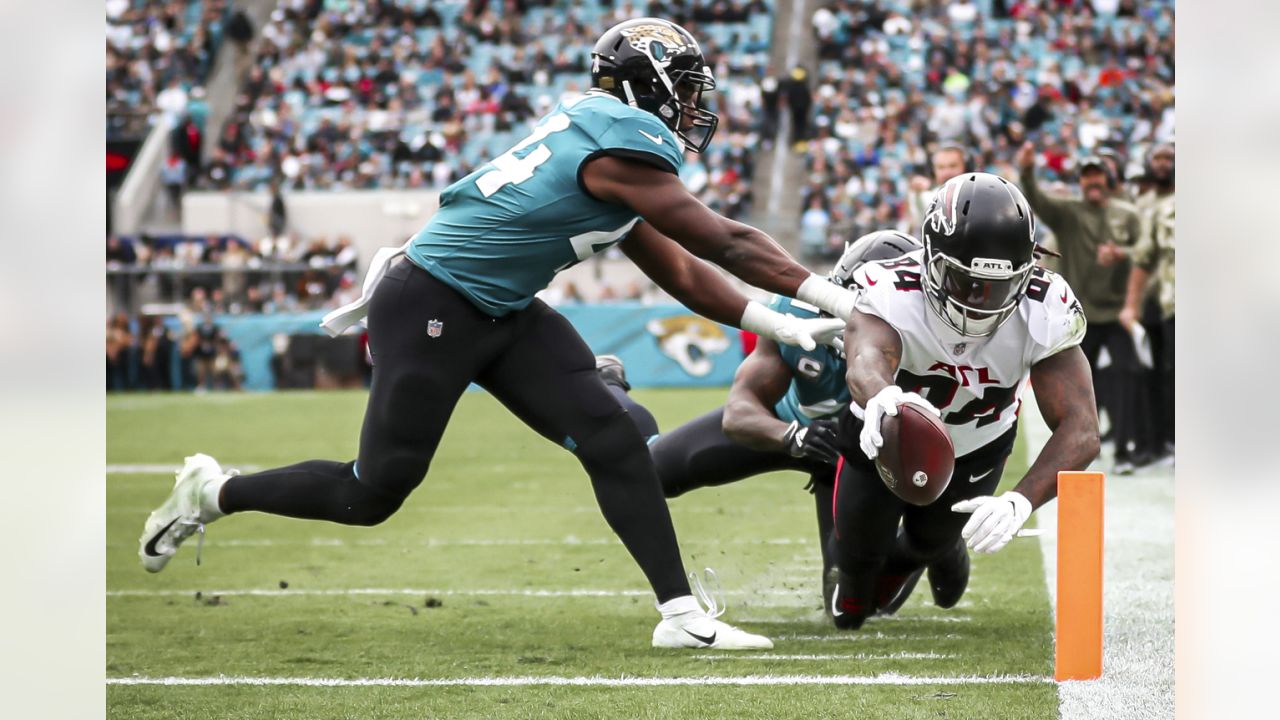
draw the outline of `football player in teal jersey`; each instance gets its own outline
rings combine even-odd
[[[755,348],[737,370],[726,404],[652,440],[650,447],[666,497],[676,497],[696,488],[723,485],[773,471],[794,470],[809,474],[809,488],[814,492],[823,565],[823,598],[828,610],[834,582],[833,563],[827,540],[833,528],[833,481],[839,452],[836,448],[837,415],[850,401],[844,355],[826,344],[809,350],[760,338]],[[849,246],[829,274],[830,282],[846,288],[854,271],[866,261],[894,259],[922,247],[916,239],[901,232],[885,230],[863,236]],[[634,418],[651,418],[647,411],[631,399],[617,361],[601,360],[601,374]],[[803,317],[819,317],[818,308],[779,295],[769,304],[773,309]]]
[[[332,331],[367,315],[374,372],[355,461],[314,460],[243,476],[225,471],[206,454],[189,457],[168,500],[148,518],[140,542],[140,558],[148,571],[160,571],[185,539],[226,514],[253,511],[354,525],[375,525],[390,517],[423,480],[456,402],[472,381],[486,389],[537,432],[576,455],[589,476],[603,514],[653,587],[661,617],[651,639],[655,647],[750,649],[772,647],[771,641],[719,621],[693,598],[652,458],[637,428],[597,374],[592,353],[567,320],[534,296],[559,271],[615,244],[672,296],[703,316],[809,349],[842,333],[843,320],[795,317],[747,300],[708,263],[714,263],[751,285],[816,305],[842,319],[851,316],[856,295],[808,272],[763,232],[713,213],[688,192],[677,177],[685,149],[702,152],[716,129],[717,117],[700,107],[701,96],[716,84],[696,41],[686,30],[665,20],[646,18],[622,22],[602,35],[592,52],[592,88],[584,97],[559,104],[519,143],[443,191],[439,210],[398,256],[374,257],[361,301],[329,318]]]

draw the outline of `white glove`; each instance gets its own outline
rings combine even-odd
[[[812,350],[819,344],[830,344],[832,338],[843,335],[846,322],[835,318],[815,318],[803,319],[787,314],[779,313],[757,302],[752,301],[747,304],[739,325],[744,330],[756,333],[787,345],[796,345],[805,350]]]
[[[1032,511],[1030,501],[1017,491],[1009,491],[997,497],[983,496],[955,503],[952,507],[953,512],[973,513],[961,533],[969,548],[980,553],[993,553],[1004,547],[1027,520]]]
[[[920,395],[913,392],[905,392],[895,384],[885,387],[868,401],[865,410],[857,406],[856,402],[851,404],[851,409],[854,415],[862,418],[864,423],[859,440],[860,447],[869,459],[876,459],[879,449],[883,446],[883,438],[880,431],[880,425],[884,416],[897,416],[900,404],[912,403],[940,417],[940,411]]]
[[[841,320],[848,320],[852,314],[858,297],[857,293],[839,286],[826,277],[815,274],[806,279],[797,290],[796,299],[815,306]]]

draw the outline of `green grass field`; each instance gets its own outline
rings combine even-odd
[[[571,455],[530,432],[485,393],[467,394],[455,415],[427,479],[396,516],[377,528],[357,528],[249,514],[211,524],[198,568],[193,537],[163,573],[149,576],[137,562],[137,539],[147,513],[165,497],[173,477],[150,466],[179,466],[184,455],[206,451],[228,467],[268,467],[313,458],[348,460],[355,452],[364,394],[328,393],[187,396],[117,396],[107,399],[107,715],[117,718],[686,718],[1056,718],[1057,688],[1041,679],[1052,670],[1052,623],[1037,543],[1017,540],[996,556],[975,557],[971,590],[959,607],[946,612],[933,607],[923,584],[897,617],[873,619],[858,633],[836,632],[821,612],[814,507],[800,474],[769,474],[725,488],[696,491],[671,503],[687,567],[716,569],[730,606],[725,620],[774,638],[773,652],[654,651],[648,641],[657,617],[644,580],[596,510],[588,479]],[[666,429],[722,403],[725,391],[637,391]],[[684,679],[695,684],[646,686],[482,685],[516,678]],[[327,680],[454,680],[447,685],[320,685]],[[776,685],[734,686],[701,678],[771,677]],[[1006,470],[1006,485],[1019,478],[1025,461],[1019,449]],[[169,678],[219,685],[138,684]],[[250,679],[299,679],[285,684],[254,685]]]

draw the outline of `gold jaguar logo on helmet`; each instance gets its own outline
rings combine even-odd
[[[658,24],[646,24],[621,30],[621,34],[628,39],[630,45],[638,51],[645,52],[656,60],[665,64],[669,61],[670,55],[684,50],[690,47],[680,33],[671,27]]]

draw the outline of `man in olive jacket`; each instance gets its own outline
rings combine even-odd
[[[1081,346],[1092,366],[1099,409],[1105,408],[1110,419],[1115,447],[1115,472],[1125,474],[1147,459],[1147,420],[1139,415],[1145,404],[1142,394],[1145,369],[1140,361],[1134,336],[1117,320],[1125,301],[1132,252],[1141,237],[1142,223],[1136,207],[1112,196],[1118,180],[1100,157],[1085,158],[1079,166],[1080,199],[1045,195],[1035,180],[1035,148],[1029,141],[1020,148],[1016,157],[1023,192],[1039,220],[1054,230],[1060,255],[1059,269],[1081,301],[1089,326]],[[1099,362],[1103,347],[1110,362]]]

